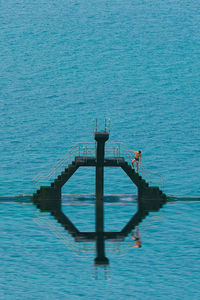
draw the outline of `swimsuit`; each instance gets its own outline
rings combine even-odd
[[[140,159],[135,157],[135,160],[138,161],[140,161],[138,160]]]

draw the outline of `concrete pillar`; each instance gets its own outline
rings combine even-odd
[[[108,139],[110,135],[106,132],[96,132],[95,135],[95,140],[97,141],[96,158],[96,248],[97,256],[95,259],[95,265],[108,265],[109,263],[108,259],[105,256],[105,250],[104,229],[104,163],[105,147],[105,143]]]
[[[46,187],[42,186],[40,189],[39,200],[39,208],[43,211],[59,211],[61,208],[61,188]]]

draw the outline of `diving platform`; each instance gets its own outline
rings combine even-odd
[[[94,166],[94,168],[97,164],[97,160],[96,157],[88,156],[79,156],[75,157],[74,165],[79,166]],[[105,157],[103,162],[103,166],[106,167],[116,167],[120,166],[127,165],[127,163],[124,158],[125,157]]]
[[[93,263],[98,266],[103,265],[108,265],[109,261],[106,256],[105,241],[123,241],[129,233],[148,216],[149,212],[159,211],[168,199],[159,186],[152,186],[138,173],[133,169],[130,163],[130,157],[127,157],[124,153],[122,145],[118,143],[111,147],[109,144],[106,148],[106,142],[109,138],[109,133],[105,131],[94,133],[95,143],[88,145],[76,144],[62,160],[60,160],[56,166],[50,170],[46,177],[50,181],[47,186],[42,185],[33,195],[33,202],[41,212],[50,212],[53,217],[73,236],[75,242],[79,243],[89,241],[96,243],[96,257]],[[104,167],[120,167],[138,189],[137,210],[126,224],[122,227],[121,231],[115,232],[104,232]],[[78,228],[72,222],[62,211],[62,188],[80,167],[93,167],[96,169],[95,184],[95,232],[80,232]],[[41,174],[35,178],[35,182],[43,181],[44,176]]]

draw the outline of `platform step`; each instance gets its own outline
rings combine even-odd
[[[61,177],[63,175],[67,175],[68,173],[68,169],[66,169],[62,172],[61,173]]]

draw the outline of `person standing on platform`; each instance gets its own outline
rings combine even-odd
[[[138,151],[131,151],[129,152],[135,153],[135,157],[132,161],[131,164],[132,162],[133,170],[134,168],[134,163],[136,162],[137,167],[137,171],[138,173],[139,165],[139,161],[141,164],[141,151],[140,150]]]

